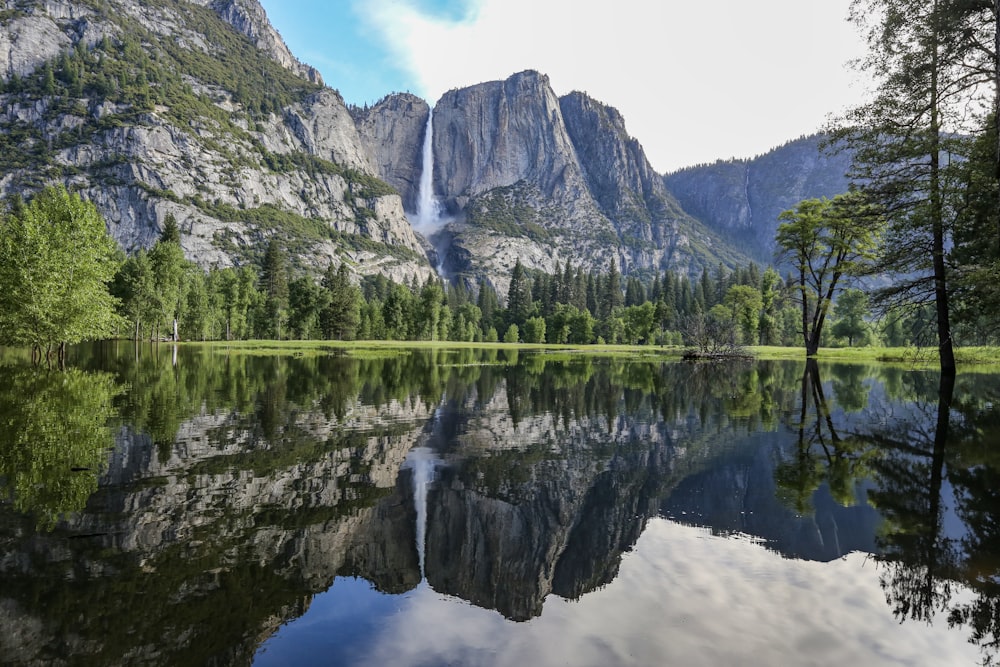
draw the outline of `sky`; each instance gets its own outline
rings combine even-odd
[[[862,100],[867,86],[848,62],[865,54],[857,28],[846,21],[850,0],[716,0],[710,3],[685,0],[406,0],[260,0],[272,22],[298,59],[319,69],[327,85],[339,90],[349,104],[372,104],[391,92],[412,92],[434,103],[447,90],[503,78],[528,68],[544,72],[558,95],[577,90],[620,110],[629,133],[641,142],[653,167],[662,173],[719,159],[752,157],[800,136],[820,130],[830,118]]]

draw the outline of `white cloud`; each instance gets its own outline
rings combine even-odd
[[[421,94],[434,101],[448,89],[503,78],[526,68],[547,73],[558,95],[579,89],[617,108],[624,114],[629,132],[640,140],[655,168],[663,171],[718,158],[750,156],[820,127],[830,112],[837,112],[860,99],[862,86],[850,86],[854,76],[845,63],[863,53],[855,28],[845,22],[849,0],[759,0],[718,0],[710,4],[685,1],[616,0],[612,3],[586,3],[575,0],[471,0],[465,20],[452,21],[421,12],[414,0],[366,0],[356,8],[396,57],[398,66],[412,73]]]

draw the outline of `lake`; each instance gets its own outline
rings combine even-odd
[[[918,368],[775,361],[695,365],[648,356],[605,357],[579,353],[468,349],[370,349],[282,355],[232,354],[223,349],[120,342],[73,349],[67,372],[35,370],[10,354],[0,369],[0,663],[14,665],[777,665],[957,665],[996,661],[1000,628],[1000,374],[962,373],[953,384]]]

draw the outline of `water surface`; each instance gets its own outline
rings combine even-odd
[[[305,356],[252,356],[188,347],[140,347],[120,343],[76,350],[68,372],[39,372],[12,359],[0,368],[0,649],[4,664],[514,665],[785,664],[972,664],[996,658],[1000,537],[996,526],[1000,376],[968,373],[950,387],[931,372],[901,368],[773,362],[715,365],[492,350],[403,350]]]

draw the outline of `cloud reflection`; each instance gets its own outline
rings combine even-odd
[[[914,665],[973,664],[978,654],[961,631],[949,631],[945,624],[896,623],[883,597],[875,564],[859,552],[829,563],[786,560],[747,539],[715,537],[704,530],[657,519],[652,521],[632,552],[624,556],[619,577],[611,584],[576,601],[548,597],[542,616],[525,623],[514,623],[497,614],[439,594],[425,585],[401,599],[398,611],[385,619],[361,665],[424,665],[431,664],[496,665],[653,665],[899,664]]]

